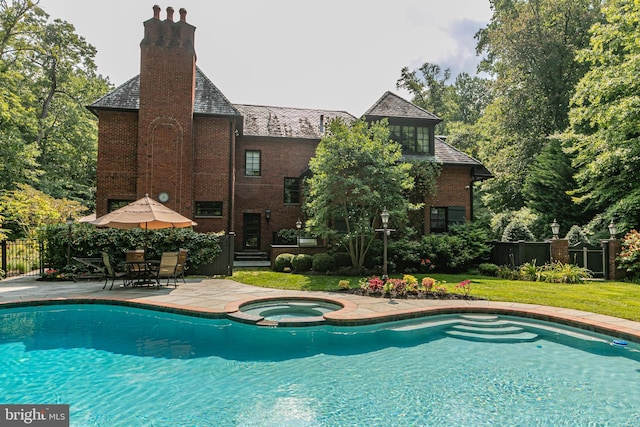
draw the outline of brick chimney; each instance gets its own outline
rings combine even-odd
[[[165,20],[160,19],[161,7],[154,5],[152,18],[144,22],[144,37],[141,42],[140,99],[138,123],[137,184],[137,197],[142,197],[147,193],[156,200],[160,193],[167,193],[169,197],[166,205],[188,217],[192,217],[192,190],[191,179],[193,171],[193,149],[192,144],[195,86],[196,56],[194,46],[195,27],[186,22],[186,9],[179,9],[180,19],[177,23],[173,21],[174,9],[167,6]]]

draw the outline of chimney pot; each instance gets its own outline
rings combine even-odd
[[[161,10],[160,6],[156,5],[154,5],[153,8],[153,18],[156,19],[160,19],[160,10]]]
[[[180,21],[182,22],[186,22],[186,16],[187,12],[185,8],[180,8],[179,11],[180,17]]]
[[[167,14],[167,20],[172,21],[173,23],[173,19],[174,9],[170,6],[166,8]]]

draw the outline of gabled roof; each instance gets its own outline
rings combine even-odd
[[[399,118],[426,119],[438,123],[442,121],[440,118],[429,112],[419,107],[397,95],[389,91],[388,91],[370,108],[363,115],[371,118],[372,117],[392,117]]]
[[[225,116],[239,116],[238,112],[227,98],[222,93],[204,74],[200,69],[196,67],[196,82],[194,108],[194,114],[214,115]],[[138,75],[126,82],[88,106],[89,110],[93,111],[102,109],[111,110],[125,110],[134,111],[139,109],[140,85],[140,76]]]
[[[330,120],[337,117],[341,118],[348,122],[355,120],[355,116],[343,111],[265,106],[234,104],[234,106],[244,118],[243,123],[242,135],[247,136],[278,137],[321,139],[324,133],[324,129]]]

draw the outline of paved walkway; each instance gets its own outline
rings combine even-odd
[[[170,287],[126,288],[115,285],[113,290],[102,290],[103,282],[91,281],[75,282],[39,282],[33,277],[20,277],[0,280],[0,307],[52,301],[115,302],[121,304],[141,306],[154,306],[163,310],[180,311],[223,318],[237,312],[240,305],[253,300],[283,297],[309,297],[333,300],[341,304],[343,309],[325,314],[325,319],[332,324],[353,325],[420,317],[432,314],[441,314],[463,312],[474,312],[516,315],[553,321],[611,335],[620,338],[640,343],[640,323],[609,316],[575,310],[528,304],[484,301],[395,299],[366,297],[337,292],[311,292],[278,290],[247,285],[226,279],[187,279],[187,283],[180,283],[177,288]]]

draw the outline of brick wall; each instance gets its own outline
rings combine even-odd
[[[237,249],[242,248],[243,237],[242,228],[244,213],[252,213],[261,214],[261,247],[266,248],[271,242],[273,232],[282,229],[295,228],[295,222],[301,217],[300,204],[284,204],[284,177],[298,177],[307,170],[309,159],[314,155],[318,140],[285,140],[273,138],[257,138],[245,137],[237,139],[236,157],[236,174],[235,195],[236,209],[234,221],[236,225],[237,241]],[[259,150],[261,154],[261,177],[245,177],[245,150]],[[271,218],[268,223],[263,214],[267,208],[271,210]]]
[[[97,217],[107,214],[107,199],[128,200],[136,200],[137,146],[138,120],[136,112],[99,111],[99,122],[96,209]]]
[[[431,199],[426,201],[425,206],[425,229],[430,231],[430,206],[440,206],[444,207],[453,206],[461,206],[465,207],[465,214],[468,222],[471,220],[471,193],[473,183],[469,167],[461,166],[443,166],[441,173],[437,181],[437,194]]]
[[[233,231],[233,225],[229,222],[233,208],[233,200],[229,191],[232,184],[234,164],[230,165],[230,158],[233,159],[233,151],[235,140],[233,124],[228,119],[208,117],[196,117],[194,121],[194,160],[193,193],[194,202],[201,201],[218,201],[223,202],[223,216],[219,218],[193,218],[198,224],[196,230],[201,232],[218,231]]]

